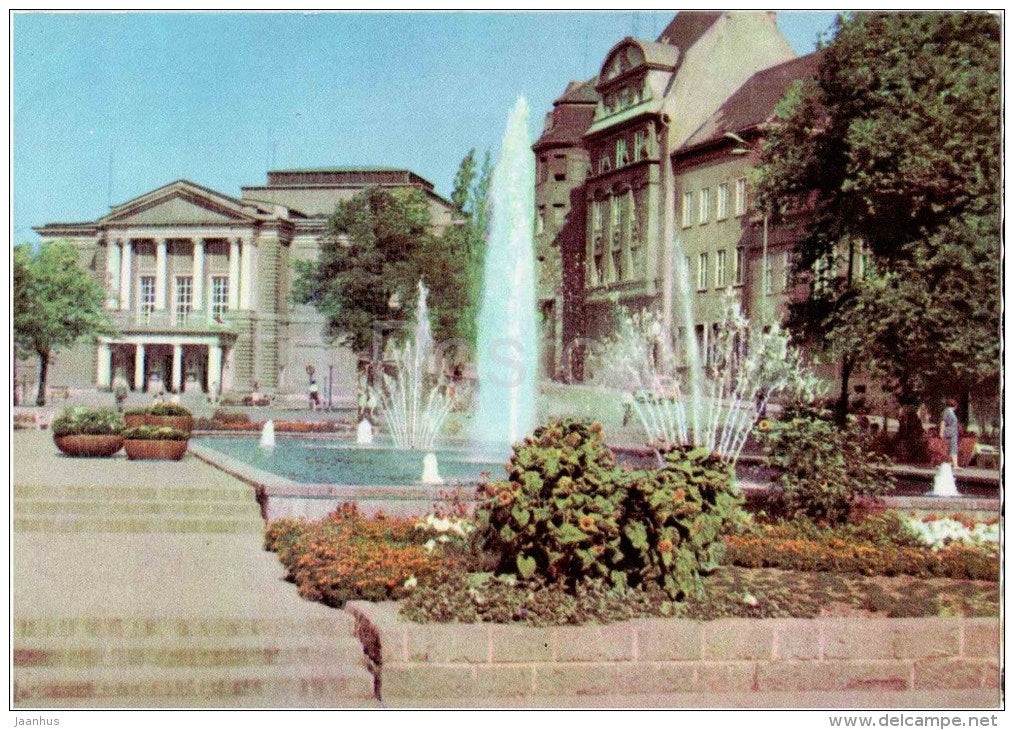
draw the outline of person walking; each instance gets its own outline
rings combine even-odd
[[[112,388],[116,406],[117,412],[123,412],[125,402],[128,396],[129,389],[129,385],[124,375],[122,370],[117,370],[113,382]]]
[[[320,404],[320,399],[319,390],[315,379],[311,378],[309,386],[309,403],[311,411],[316,411]]]
[[[959,421],[955,410],[957,406],[957,402],[950,398],[946,403],[946,407],[943,412],[939,428],[939,433],[940,437],[947,440],[949,452],[952,468],[957,469],[958,465],[957,461],[959,429]]]

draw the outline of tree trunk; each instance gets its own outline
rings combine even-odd
[[[40,370],[38,390],[36,401],[36,406],[44,406],[46,403],[46,392],[48,376],[49,360],[49,352],[39,352],[40,366]]]
[[[835,422],[839,427],[844,428],[847,422],[847,417],[849,409],[849,381],[852,368],[852,362],[850,357],[845,356],[842,361],[840,373],[841,377],[841,387],[839,396],[835,410]]]

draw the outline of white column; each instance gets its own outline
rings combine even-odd
[[[132,281],[132,241],[129,239],[120,241],[122,249],[120,260],[120,275],[119,306],[121,310],[129,310],[130,308]]]
[[[106,242],[106,266],[107,284],[108,288],[106,300],[106,307],[110,309],[118,308],[119,300],[120,276],[120,249],[114,240],[107,237]]]
[[[253,250],[251,240],[242,240],[241,249],[240,299],[239,308],[243,310],[251,310],[252,279],[253,281]]]
[[[240,267],[240,247],[241,239],[230,239],[229,264],[228,301],[228,306],[229,310],[234,310],[239,308]]]
[[[134,387],[135,391],[141,392],[144,388],[145,362],[145,348],[143,344],[137,344],[136,347],[134,376]]]
[[[111,384],[110,369],[111,371],[111,348],[109,343],[103,342],[99,342],[97,346],[97,360],[96,383],[97,387],[102,389],[109,388]]]
[[[193,243],[193,278],[192,301],[192,309],[200,311],[205,309],[204,296],[205,260],[205,243],[203,239],[196,239]]]
[[[214,344],[209,345],[208,360],[208,393],[214,400],[221,393],[222,373],[222,349],[220,345]]]
[[[163,238],[157,240],[156,253],[156,268],[155,297],[154,310],[166,310],[167,274],[167,240]]]
[[[183,348],[182,344],[177,343],[173,345],[173,361],[172,388],[174,392],[179,393],[182,388]]]

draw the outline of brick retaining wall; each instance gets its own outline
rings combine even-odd
[[[876,691],[886,693],[926,690],[991,690],[1000,687],[1000,624],[998,619],[917,618],[913,619],[723,619],[707,622],[676,619],[643,619],[608,625],[543,628],[487,624],[413,624],[399,617],[397,603],[352,602],[345,607],[356,617],[360,638],[378,676],[378,691],[383,701],[417,703],[480,697],[509,700],[570,696],[625,696],[676,693],[757,693],[758,698],[777,693]]]

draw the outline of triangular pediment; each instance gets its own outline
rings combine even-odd
[[[169,226],[192,225],[211,225],[253,221],[254,217],[244,210],[239,201],[186,181],[178,181],[115,207],[101,221],[107,223]]]

